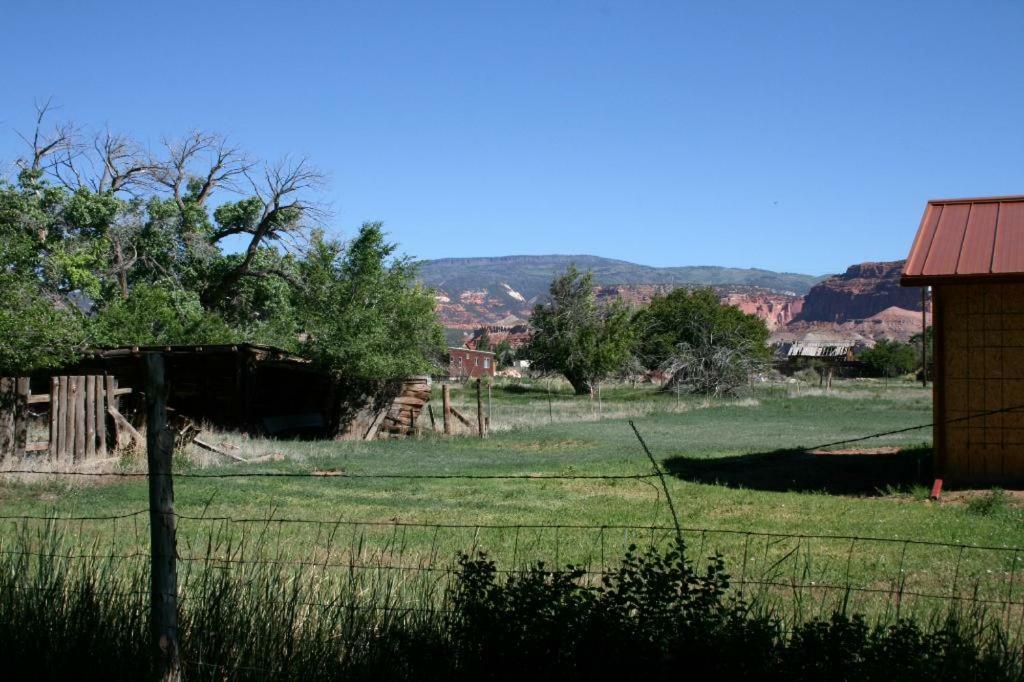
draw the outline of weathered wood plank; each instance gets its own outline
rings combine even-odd
[[[29,416],[28,411],[28,399],[30,395],[30,382],[28,377],[19,377],[16,382],[15,415],[15,443],[14,456],[17,461],[25,457],[27,441]]]
[[[58,455],[61,461],[68,461],[70,458],[69,454],[70,448],[68,444],[68,435],[70,431],[69,426],[72,422],[71,411],[70,389],[71,381],[69,376],[61,376],[59,379],[59,422]]]
[[[111,414],[111,409],[117,410],[119,407],[119,400],[116,393],[116,378],[110,375],[104,377],[106,400],[106,410],[107,414]],[[120,429],[116,419],[112,419],[112,423],[113,429],[111,433],[111,449],[116,451],[122,446]]]
[[[14,407],[15,397],[15,379],[0,376],[0,463],[13,457],[15,432],[15,411]]]
[[[49,447],[49,442],[38,441],[40,442],[31,442],[26,444],[25,448],[26,452],[36,452],[47,451]]]
[[[108,413],[113,417],[119,428],[129,435],[134,439],[140,443],[144,443],[145,439],[117,409],[111,406],[108,406]]]
[[[472,428],[474,425],[453,406],[448,407],[450,413],[454,416],[462,423],[466,426]]]
[[[106,417],[105,400],[106,392],[104,387],[105,377],[97,376],[95,389],[96,391],[96,421],[97,443],[97,453],[101,456],[106,456],[107,452],[106,441]]]
[[[96,454],[96,450],[95,446],[96,442],[96,416],[95,389],[96,377],[93,375],[88,375],[85,379],[85,450],[84,455],[86,459],[93,459]]]
[[[84,376],[75,376],[74,415],[74,445],[73,458],[75,462],[83,460],[85,456],[86,423],[85,414],[85,385],[86,381]]]
[[[27,400],[28,404],[34,404],[45,403],[50,401],[50,394],[30,394]]]

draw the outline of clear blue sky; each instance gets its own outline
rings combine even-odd
[[[362,220],[381,219],[406,253],[424,258],[525,253],[589,253],[656,265],[713,264],[818,273],[839,271],[855,261],[904,258],[927,198],[1024,192],[1024,2],[615,2],[404,3],[206,2],[11,2],[3,9],[0,160],[17,154],[15,131],[29,128],[33,99],[54,96],[66,117],[131,133],[151,142],[196,127],[220,131],[259,155],[307,154],[331,176],[326,198],[335,211],[331,227],[349,236]]]

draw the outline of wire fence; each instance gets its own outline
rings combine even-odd
[[[698,564],[716,556],[724,561],[733,591],[791,624],[844,609],[884,620],[912,615],[926,618],[960,605],[985,609],[1015,642],[1024,641],[1024,547],[850,535],[782,533],[751,530],[685,526],[671,510],[674,524],[442,523],[420,521],[338,518],[252,517],[173,512],[180,577],[175,598],[187,608],[193,588],[213,571],[246,571],[266,566],[300,575],[316,588],[298,604],[309,609],[349,608],[391,613],[432,612],[445,609],[443,595],[459,572],[458,556],[483,553],[496,561],[496,571],[505,576],[520,575],[542,564],[548,568],[580,566],[582,579],[595,584],[615,573],[629,547],[665,548],[681,537],[691,560]],[[53,566],[75,563],[115,565],[144,577],[149,572],[149,518],[159,511],[146,507],[118,514],[72,516],[38,515],[1,515],[0,554],[21,559],[23,568],[45,562]],[[524,482],[593,480],[651,482],[665,477],[637,431],[638,438],[650,458],[652,471],[617,474],[455,474],[264,471],[176,472],[164,475],[173,479],[309,478],[332,483],[347,480],[495,480]],[[27,469],[1,473],[75,477],[147,478],[147,472],[42,471]],[[808,448],[830,447],[932,426],[925,424]],[[343,595],[371,592],[376,598],[359,601]],[[130,590],[140,599],[153,595],[153,590]]]

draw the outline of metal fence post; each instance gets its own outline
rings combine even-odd
[[[151,609],[152,625],[161,680],[176,681],[181,679],[178,639],[177,608],[176,536],[173,496],[172,462],[173,436],[167,424],[166,399],[167,394],[163,355],[159,353],[146,354],[147,451],[151,540]]]

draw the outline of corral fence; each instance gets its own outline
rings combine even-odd
[[[119,397],[132,392],[130,387],[119,387],[115,377],[100,375],[51,376],[48,393],[33,393],[30,377],[0,378],[0,462],[21,462],[29,453],[43,453],[50,462],[84,462],[98,458],[105,458],[127,439],[142,437],[119,411]]]
[[[612,485],[629,482],[648,485],[660,496],[657,484],[664,476],[655,458],[642,473],[609,475],[471,474],[390,474],[280,471],[172,472],[173,433],[167,426],[162,356],[147,357],[146,403],[148,472],[44,471],[48,476],[146,478],[149,492],[149,507],[109,516],[0,516],[0,520],[17,528],[18,542],[0,536],[0,554],[16,553],[27,560],[53,565],[97,561],[134,566],[133,575],[150,574],[149,591],[137,590],[140,599],[149,598],[154,638],[163,655],[167,679],[173,679],[180,669],[177,644],[178,605],[209,568],[276,566],[313,578],[318,585],[357,587],[353,592],[377,595],[375,601],[346,603],[346,608],[402,613],[443,607],[429,595],[441,596],[458,571],[457,553],[483,551],[496,558],[501,575],[521,574],[542,560],[549,569],[572,565],[584,568],[583,579],[595,583],[614,572],[630,546],[664,548],[682,538],[694,563],[718,555],[724,560],[732,591],[790,625],[845,609],[883,619],[938,615],[951,608],[973,609],[999,625],[1017,647],[1024,638],[1024,548],[877,537],[779,533],[687,526],[674,516],[672,525],[500,524],[424,523],[407,521],[278,517],[273,511],[260,518],[181,513],[174,508],[174,483],[199,479],[312,478],[333,486],[353,480],[424,480],[443,479],[520,481],[525,485],[554,481],[600,480]],[[96,394],[98,382],[68,378],[47,399],[57,396],[57,441],[63,404],[79,415],[77,386],[93,392],[92,410],[105,403]],[[311,610],[338,606],[331,594],[320,591],[300,605]],[[57,547],[30,543],[59,528],[72,540]],[[38,404],[22,384],[13,383],[22,406]],[[118,395],[104,381],[104,397]],[[10,474],[35,473],[29,469],[7,469]]]

